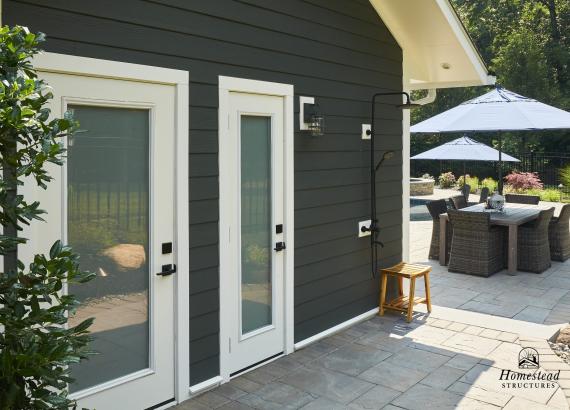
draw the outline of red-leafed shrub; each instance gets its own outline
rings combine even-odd
[[[542,189],[543,185],[537,173],[527,172],[513,172],[504,178],[507,184],[513,191],[517,192],[521,192],[528,189]]]

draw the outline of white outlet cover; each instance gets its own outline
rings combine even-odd
[[[369,228],[371,224],[371,220],[366,220],[364,221],[360,221],[358,224],[358,235],[359,239],[361,237],[370,236],[371,234],[371,232],[370,231],[364,232],[360,231],[363,226]]]
[[[362,132],[361,136],[363,140],[370,140],[371,138],[371,136],[367,134],[367,131],[371,131],[371,124],[362,124]]]

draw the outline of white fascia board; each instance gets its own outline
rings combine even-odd
[[[471,39],[459,17],[448,0],[436,0],[439,7],[466,53],[476,71],[479,75],[481,83],[475,85],[493,85],[495,82],[495,77],[489,75],[487,67],[477,49]]]

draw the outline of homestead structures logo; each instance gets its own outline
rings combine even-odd
[[[560,374],[560,370],[554,371],[545,371],[539,370],[540,361],[538,351],[532,348],[528,347],[523,349],[519,352],[518,359],[518,367],[523,371],[515,371],[508,369],[502,369],[499,379],[501,383],[502,388],[511,389],[534,389],[557,388],[558,384],[556,383],[559,379]]]
[[[519,356],[518,365],[520,369],[539,369],[539,354],[535,349],[528,347],[529,348],[524,348],[520,351]]]

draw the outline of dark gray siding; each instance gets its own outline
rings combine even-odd
[[[299,341],[371,308],[376,304],[377,283],[370,278],[368,239],[356,239],[356,221],[367,219],[369,206],[368,142],[360,140],[361,123],[369,123],[369,99],[376,90],[402,90],[402,52],[367,0],[100,0],[87,2],[66,0],[22,1],[4,0],[4,23],[25,25],[48,34],[47,50],[55,52],[180,69],[190,71],[190,254],[191,377],[194,384],[218,374],[218,191],[217,134],[218,76],[223,75],[294,84],[296,95],[315,96],[327,120],[326,136],[314,138],[298,132],[295,136],[295,209],[296,227],[295,310],[295,340]],[[393,263],[401,259],[401,155],[380,170],[378,181],[380,224],[384,228],[381,238],[386,245],[382,252],[382,264]],[[378,104],[379,150],[401,150],[401,112],[385,104]]]

